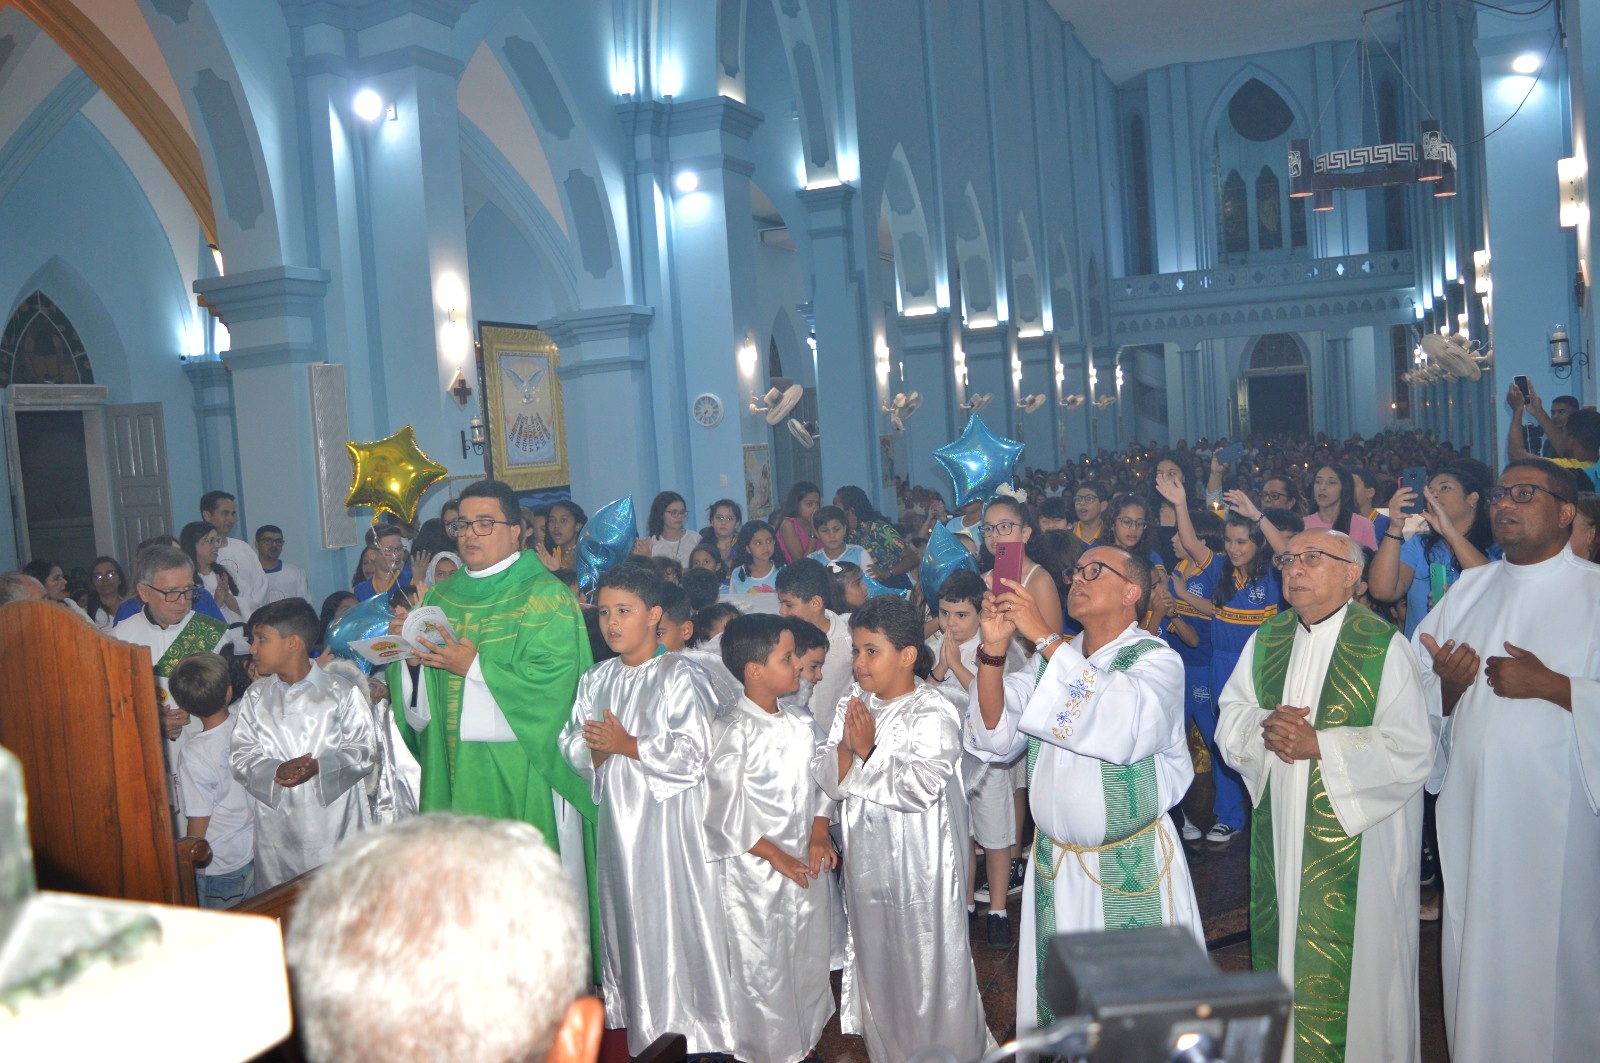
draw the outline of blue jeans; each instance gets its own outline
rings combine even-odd
[[[204,908],[221,909],[229,908],[253,895],[255,874],[253,860],[234,871],[218,875],[209,875],[202,873],[197,876],[197,890],[199,905]]]

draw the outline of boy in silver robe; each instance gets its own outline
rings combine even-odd
[[[737,1058],[745,1063],[794,1063],[807,1057],[835,1008],[829,981],[832,908],[831,872],[837,858],[828,834],[830,804],[811,778],[809,767],[813,735],[811,718],[782,710],[779,699],[796,691],[800,682],[794,637],[785,619],[754,613],[732,620],[724,632],[721,647],[727,670],[743,679],[743,696],[717,720],[708,777],[706,828],[708,853],[723,864],[722,897],[728,920],[729,971],[743,989],[734,999]]]
[[[589,669],[580,680],[572,713],[560,739],[563,756],[591,784],[598,811],[596,850],[607,1028],[627,1028],[630,1055],[638,1055],[664,1032],[685,1034],[689,1053],[727,1053],[733,1049],[732,989],[726,965],[726,937],[718,881],[720,870],[707,853],[704,828],[706,767],[718,695],[704,667],[661,649],[656,631],[662,619],[660,579],[649,566],[624,562],[606,573],[598,584],[598,623],[608,646],[619,655]]]

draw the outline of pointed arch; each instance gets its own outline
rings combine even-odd
[[[1250,80],[1257,80],[1273,90],[1288,105],[1294,116],[1290,134],[1304,135],[1309,132],[1308,109],[1289,85],[1275,74],[1254,62],[1247,62],[1219,88],[1208,107],[1197,144],[1210,145],[1227,117],[1228,106],[1237,92]]]
[[[899,314],[930,312],[938,308],[938,289],[934,248],[918,184],[911,169],[903,144],[896,144],[889,160],[881,203],[881,214],[887,221],[892,238]]]
[[[94,378],[91,363],[76,329],[70,319],[41,290],[34,290],[13,312],[0,335],[0,387],[8,387],[11,383],[66,384],[93,384]]]
[[[217,243],[217,228],[211,195],[199,149],[189,131],[148,80],[89,17],[72,4],[42,0],[11,0],[11,4],[47,33],[121,110],[167,169],[189,203],[210,243]]]
[[[1015,218],[1007,243],[1010,261],[1009,306],[1012,318],[1020,330],[1029,335],[1044,334],[1044,311],[1040,267],[1035,251],[1026,214],[1019,211]]]
[[[1256,243],[1261,250],[1277,250],[1284,246],[1282,207],[1279,179],[1272,167],[1264,165],[1255,179],[1256,221]]]
[[[968,181],[957,211],[958,222],[955,227],[956,254],[960,269],[961,293],[965,322],[972,327],[992,326],[998,323],[997,284],[992,251],[982,210],[973,184]]]

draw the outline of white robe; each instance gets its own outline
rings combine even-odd
[[[1161,816],[1155,825],[1157,864],[1171,854],[1168,876],[1158,888],[1164,924],[1188,927],[1203,944],[1204,931],[1186,858],[1165,813],[1180,802],[1194,778],[1184,727],[1183,666],[1181,658],[1164,643],[1147,651],[1127,671],[1107,671],[1120,650],[1154,638],[1133,624],[1087,659],[1073,643],[1059,644],[1035,688],[1033,667],[1005,676],[1005,710],[996,728],[990,730],[977,719],[972,744],[995,755],[1014,756],[1026,749],[1029,735],[1042,740],[1029,789],[1030,806],[1038,829],[1053,839],[1091,847],[1105,843],[1107,826],[1101,764],[1130,765],[1154,756]],[[1101,879],[1099,854],[1082,853],[1082,868],[1076,855],[1058,848],[1055,853],[1054,916],[1057,933],[1104,930],[1102,890],[1082,869]],[[1020,1034],[1037,1028],[1036,879],[1036,861],[1029,859],[1023,896],[1017,988],[1017,1029]],[[976,692],[970,702],[976,712]]]
[[[1600,568],[1563,551],[1550,560],[1527,566],[1501,561],[1466,571],[1417,628],[1415,645],[1432,713],[1441,713],[1441,689],[1420,635],[1468,642],[1483,659],[1506,655],[1506,641],[1535,654],[1547,667],[1571,678],[1572,712],[1542,700],[1502,698],[1488,687],[1482,671],[1441,727],[1442,784],[1435,812],[1444,889],[1442,966],[1446,1028],[1456,1063],[1514,1059],[1521,1063],[1600,1059],[1600,752]]]
[[[1346,835],[1361,838],[1345,1059],[1351,1063],[1403,1063],[1420,1059],[1418,968],[1419,863],[1423,784],[1431,767],[1433,742],[1417,667],[1404,636],[1396,631],[1386,655],[1371,727],[1332,727],[1318,732],[1322,778],[1334,813]],[[1277,706],[1261,707],[1253,684],[1254,634],[1222,692],[1216,738],[1223,759],[1240,773],[1255,806],[1270,779],[1279,925],[1278,974],[1293,989],[1310,760],[1288,764],[1265,749],[1261,724]],[[1307,721],[1315,724],[1325,678],[1348,608],[1342,608],[1309,631],[1296,624],[1281,703],[1313,709]],[[1283,1052],[1284,1063],[1294,1059],[1292,1027]]]
[[[829,979],[832,921],[843,916],[834,911],[833,872],[827,871],[803,888],[748,851],[764,838],[806,864],[814,819],[829,816],[831,804],[811,777],[812,727],[810,718],[767,712],[742,696],[713,724],[714,740],[709,764],[706,827],[708,855],[722,864],[721,895],[728,922],[729,969],[740,988],[733,1001],[736,1042],[733,1054],[744,1063],[793,1063],[803,1058],[816,1044],[835,1007]]]
[[[834,714],[840,701],[849,691],[854,681],[853,673],[852,642],[849,625],[849,614],[839,614],[825,610],[825,617],[829,626],[827,632],[828,646],[823,663],[821,675],[814,689],[811,701],[815,740],[820,741],[827,736],[832,726]]]
[[[828,797],[840,802],[838,817],[844,843],[842,874],[851,938],[850,956],[843,975],[841,1029],[864,1036],[872,1063],[901,1063],[929,1046],[942,1046],[964,1060],[977,1059],[995,1045],[987,1026],[971,957],[965,900],[968,835],[967,806],[958,769],[961,747],[961,722],[955,707],[931,686],[919,683],[909,694],[887,701],[853,688],[845,695],[861,697],[876,722],[876,746],[868,760],[854,759],[841,780],[836,750],[844,729],[844,706],[837,706],[828,737],[816,745],[810,773]]]
[[[225,565],[233,575],[238,586],[238,599],[243,620],[247,621],[254,610],[268,601],[268,589],[266,576],[254,547],[243,540],[229,537],[218,550],[217,559]]]
[[[724,1053],[733,1050],[733,986],[728,975],[725,920],[720,893],[721,866],[708,862],[705,827],[706,773],[717,694],[710,678],[700,665],[669,652],[632,667],[615,657],[592,667],[581,677],[571,715],[560,739],[563,756],[590,784],[599,812],[596,833],[598,903],[602,934],[602,975],[608,1028],[627,1027],[630,1053],[638,1054],[664,1032],[685,1034],[690,1053]],[[612,754],[595,767],[582,727],[609,710],[638,742],[638,759]]]
[[[364,692],[349,680],[327,672],[313,662],[306,678],[292,685],[270,676],[254,682],[239,703],[230,753],[234,774],[256,800],[255,869],[258,893],[324,864],[342,841],[370,824],[370,810],[362,781],[374,768],[378,749],[372,710]],[[309,753],[317,760],[318,774],[295,787],[284,787],[274,780],[283,763]]]
[[[141,610],[116,623],[109,634],[117,640],[146,647],[150,652],[152,666],[157,665],[196,614],[191,609],[180,622],[163,628],[152,621],[146,609]],[[175,816],[175,828],[179,836],[187,834],[187,820],[182,811],[182,796],[177,777],[178,757],[190,738],[204,729],[200,718],[191,716],[176,738],[164,743],[170,802]],[[155,676],[158,711],[177,707],[171,700],[166,677]],[[228,638],[225,634],[217,645],[209,648],[214,652]]]

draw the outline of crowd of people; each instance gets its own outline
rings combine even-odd
[[[1600,872],[1600,668],[1593,411],[1573,410],[1546,425],[1554,460],[1520,452],[1501,473],[1425,432],[1340,440],[1276,438],[1101,452],[1059,470],[1019,469],[1015,482],[952,513],[937,490],[901,483],[893,520],[859,487],[795,483],[772,515],[749,518],[732,498],[712,502],[697,533],[682,494],[656,496],[631,556],[585,588],[575,572],[586,511],[570,499],[528,509],[504,483],[480,481],[421,523],[378,525],[350,581],[314,606],[305,573],[281,560],[286,532],[264,523],[250,544],[233,537],[234,497],[211,491],[180,535],[143,542],[128,569],[106,556],[82,574],[45,561],[0,577],[0,601],[40,596],[151,652],[168,746],[175,833],[199,863],[201,903],[224,908],[320,865],[369,828],[436,811],[526,823],[556,854],[613,1028],[636,1054],[665,1032],[686,1034],[691,1053],[786,1063],[810,1057],[835,1006],[829,972],[842,971],[841,1028],[863,1036],[873,1060],[902,1060],[935,1043],[972,1060],[994,1047],[973,971],[970,928],[999,950],[1020,937],[1017,1030],[1053,1021],[1037,985],[1042,941],[1064,931],[1177,924],[1205,939],[1185,853],[1249,836],[1255,966],[1280,971],[1298,996],[1292,1044],[1331,1044],[1347,1059],[1418,1058],[1417,922],[1444,907],[1445,1014],[1456,1058],[1572,1059],[1600,1049],[1586,1018],[1600,1002],[1600,978],[1589,959]],[[409,658],[370,675],[330,650],[330,630],[351,607],[381,595],[399,626],[419,604],[440,608],[449,627]],[[972,564],[923,587],[917,564],[940,523],[970,551]],[[328,985],[317,948],[291,949],[298,987]],[[319,1059],[361,1058],[331,1033]],[[1023,917],[1014,933],[1005,904],[1020,893]]]

